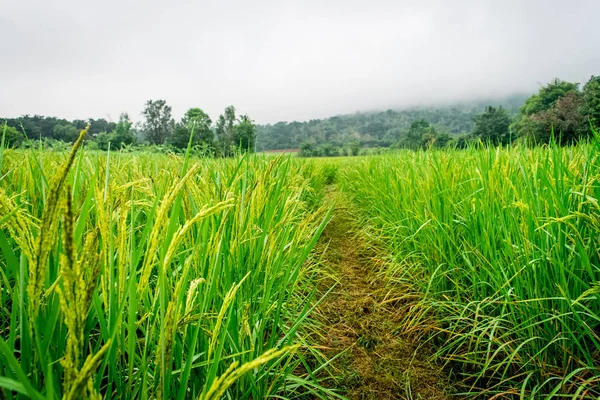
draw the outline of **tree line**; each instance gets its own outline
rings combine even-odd
[[[419,107],[400,110],[389,110],[378,112],[359,112],[352,114],[340,115],[324,119],[315,119],[304,122],[279,122],[274,124],[258,125],[258,150],[301,149],[303,145],[323,154],[331,150],[330,145],[336,150],[347,151],[350,143],[359,141],[361,148],[388,148],[394,146],[406,146],[409,132],[414,138],[416,125],[410,133],[413,122],[424,120],[438,133],[455,137],[470,133],[474,126],[474,118],[482,112],[487,105],[502,106],[513,116],[529,96],[520,94],[501,99],[456,103],[451,106],[429,107]]]
[[[417,149],[421,148],[464,147],[475,141],[498,145],[513,143],[543,144],[553,140],[561,144],[570,144],[589,136],[600,123],[600,76],[592,76],[580,90],[579,84],[556,79],[541,87],[537,93],[530,96],[516,95],[497,101],[479,101],[438,108],[417,108],[369,113],[358,113],[302,122],[283,122],[258,126],[246,115],[237,116],[234,106],[228,106],[215,122],[201,108],[190,108],[179,121],[175,121],[165,100],[150,100],[146,102],[142,121],[134,125],[127,113],[122,113],[116,123],[104,119],[68,120],[38,115],[7,119],[3,133],[5,146],[28,146],[36,139],[52,144],[73,142],[81,129],[90,124],[88,147],[106,150],[150,145],[159,150],[178,150],[187,148],[193,130],[191,146],[197,153],[205,155],[230,156],[240,151],[299,149],[302,156],[362,155],[366,149],[393,148]]]
[[[210,117],[201,108],[189,108],[179,122],[172,117],[172,108],[163,100],[147,100],[142,114],[143,120],[135,125],[127,113],[122,113],[117,123],[99,119],[77,120],[72,121],[50,117],[25,115],[17,118],[4,119],[4,127],[0,129],[0,136],[4,138],[4,145],[8,147],[30,146],[33,141],[41,140],[52,146],[58,146],[62,143],[72,143],[77,139],[80,130],[89,124],[88,139],[85,144],[88,148],[101,150],[130,148],[134,146],[152,146],[157,149],[176,151],[186,149],[190,144],[195,151],[204,155],[231,156],[239,152],[255,152],[256,126],[248,115],[237,115],[235,107],[231,106],[227,107],[214,124]]]
[[[598,130],[600,123],[600,76],[592,76],[580,91],[579,84],[555,79],[541,88],[538,92],[527,99],[512,119],[503,107],[494,107],[488,106],[483,113],[475,118],[475,126],[473,132],[466,139],[474,139],[494,145],[504,145],[518,142],[535,145],[548,143],[553,141],[561,145],[573,144],[592,135],[593,130]]]
[[[450,147],[463,148],[474,142],[496,145],[506,145],[511,143],[544,144],[553,140],[562,145],[572,144],[591,135],[592,128],[597,130],[600,122],[600,76],[592,76],[580,90],[579,84],[556,79],[541,87],[537,93],[530,96],[513,96],[495,104],[480,102],[439,109],[415,109],[364,114],[360,113],[304,122],[280,123],[258,127],[261,146],[271,146],[275,148],[299,148],[301,156],[330,156],[360,154],[367,152],[365,148],[401,148],[410,149]]]

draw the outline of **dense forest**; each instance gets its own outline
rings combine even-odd
[[[515,95],[502,99],[468,102],[445,107],[416,108],[375,112],[360,112],[304,122],[279,122],[272,125],[256,125],[248,115],[237,116],[234,106],[228,106],[215,122],[201,108],[190,108],[179,121],[175,120],[165,100],[150,100],[146,102],[141,121],[134,124],[127,113],[122,113],[118,122],[95,119],[69,121],[64,119],[34,115],[5,119],[2,135],[3,145],[11,147],[30,146],[40,140],[48,147],[58,147],[74,142],[79,131],[89,124],[88,148],[101,150],[131,148],[141,146],[161,151],[181,151],[190,145],[198,155],[231,156],[241,151],[299,149],[302,156],[330,156],[363,154],[366,149],[394,148],[417,149],[449,147],[464,147],[475,141],[493,145],[505,145],[513,143],[544,144],[554,139],[561,144],[571,144],[591,134],[590,125],[597,127],[600,122],[600,76],[593,76],[580,88],[579,84],[556,79],[541,87],[537,93],[530,96]]]
[[[259,150],[292,149],[298,149],[304,144],[308,143],[315,146],[327,144],[334,146],[342,146],[353,141],[359,141],[362,147],[390,147],[408,135],[411,126],[415,121],[424,120],[433,126],[437,131],[454,135],[470,133],[473,129],[475,117],[483,112],[486,106],[502,106],[511,115],[515,115],[529,96],[522,93],[501,99],[489,99],[460,103],[444,107],[424,107],[376,112],[359,112],[352,114],[336,116],[325,119],[315,119],[305,122],[281,122],[265,125],[257,125],[258,133],[257,146]]]
[[[580,84],[556,79],[541,87],[537,93],[528,97],[516,95],[496,102],[490,101],[476,102],[444,108],[418,108],[400,111],[389,110],[377,113],[362,113],[300,123],[282,123],[259,127],[259,148],[300,148],[300,155],[305,157],[322,156],[357,155],[366,152],[360,147],[370,147],[378,151],[381,147],[413,149],[441,148],[445,147],[464,148],[473,143],[482,143],[486,145],[507,145],[515,143],[538,145],[554,141],[562,145],[572,144],[591,136],[593,127],[597,130],[600,123],[600,76],[593,76],[580,88]]]

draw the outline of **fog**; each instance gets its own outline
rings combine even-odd
[[[600,31],[597,24],[600,1],[452,1],[282,1],[119,1],[85,2],[80,0],[38,1],[4,1],[0,13],[0,117],[14,117],[24,114],[54,115],[70,119],[92,117],[116,120],[121,111],[127,111],[137,121],[146,99],[166,99],[177,118],[189,107],[201,107],[215,119],[224,107],[231,104],[260,123],[310,119],[363,110],[372,110],[447,103],[478,98],[500,97],[517,92],[532,92],[554,77],[581,82],[600,73]]]

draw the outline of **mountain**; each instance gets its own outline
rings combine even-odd
[[[257,138],[257,150],[298,149],[303,142],[318,145],[327,143],[337,146],[341,146],[351,141],[358,140],[363,147],[388,147],[399,140],[402,136],[406,135],[412,123],[418,120],[425,120],[434,125],[439,132],[446,132],[453,135],[468,133],[473,129],[473,118],[484,111],[486,105],[501,106],[507,109],[510,114],[514,115],[530,94],[516,94],[504,98],[494,99],[479,99],[467,102],[462,102],[451,105],[424,107],[416,107],[398,110],[389,110],[377,112],[359,112],[352,114],[334,116],[326,119],[316,119],[304,122],[279,122],[274,124],[258,125]]]

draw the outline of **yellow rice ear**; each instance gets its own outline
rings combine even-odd
[[[46,274],[49,255],[52,250],[58,229],[58,223],[57,214],[60,207],[60,197],[68,174],[74,162],[77,152],[81,146],[89,129],[89,125],[81,131],[78,139],[74,144],[67,160],[61,167],[50,184],[45,206],[41,221],[40,232],[36,245],[37,249],[35,256],[35,262],[30,265],[29,274],[29,281],[27,289],[29,301],[30,323],[33,324],[39,313],[40,302],[44,295],[44,290],[43,285],[46,278]]]

